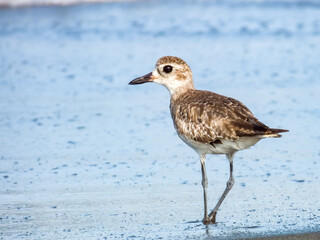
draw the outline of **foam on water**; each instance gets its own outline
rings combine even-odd
[[[0,7],[10,7],[33,6],[65,6],[78,4],[91,3],[100,3],[123,2],[137,2],[140,0],[0,0]],[[298,6],[302,7],[304,6],[319,7],[319,1],[315,0],[303,0],[305,1],[297,0],[277,0],[279,1],[271,0],[222,0],[224,1],[218,0],[212,0],[211,3],[215,4],[219,4],[223,3],[224,4],[238,5],[247,4],[271,5],[275,6],[278,5],[289,6],[287,7],[294,6]],[[193,0],[188,2],[198,3],[205,2],[204,0]]]

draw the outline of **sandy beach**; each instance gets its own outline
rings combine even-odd
[[[120,2],[66,6],[44,6],[0,9],[0,235],[0,239],[263,239],[320,239],[320,190],[319,186],[320,158],[320,109],[319,105],[320,79],[319,57],[320,53],[320,8],[316,1],[235,1],[220,1],[152,1]],[[235,154],[234,171],[235,185],[218,212],[216,225],[204,226],[202,222],[203,208],[200,165],[197,154],[183,143],[176,135],[169,112],[169,93],[162,87],[151,83],[137,87],[127,86],[130,80],[152,71],[156,59],[165,55],[179,56],[191,66],[196,87],[239,99],[264,123],[275,128],[290,129],[289,133],[278,139],[265,139],[252,148]],[[223,190],[228,177],[228,163],[224,156],[209,156],[207,162],[209,186],[208,199],[209,208],[213,207]]]

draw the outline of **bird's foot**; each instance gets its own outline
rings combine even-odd
[[[215,224],[216,222],[216,216],[217,212],[212,212],[214,213],[210,213],[208,217],[209,223],[211,224]]]
[[[216,222],[216,213],[210,216],[209,214],[209,216],[204,218],[203,220],[203,224],[207,225],[211,224],[215,224]]]
[[[206,216],[203,220],[203,224],[207,225],[211,223],[209,218],[207,217]]]

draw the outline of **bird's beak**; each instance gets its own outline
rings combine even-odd
[[[151,72],[143,76],[139,77],[135,79],[128,83],[130,84],[128,85],[144,84],[142,83],[151,82],[157,77],[155,77],[151,74],[153,73]]]

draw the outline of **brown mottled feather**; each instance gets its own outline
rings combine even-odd
[[[170,64],[174,63],[184,65],[189,67],[190,70],[190,68],[185,61],[180,58],[171,56],[163,56],[165,57],[161,57],[157,62],[157,66],[158,66],[162,64],[168,64],[166,63]]]
[[[283,132],[287,130],[275,129],[271,129],[259,121],[246,106],[237,100],[207,91],[193,90],[189,90],[181,94],[176,98],[172,98],[170,106],[172,118],[173,118],[175,126],[179,134],[181,134],[187,138],[198,142],[209,143],[217,139],[237,140],[241,137],[250,136],[257,136],[274,135],[274,137],[280,137],[279,132]]]

